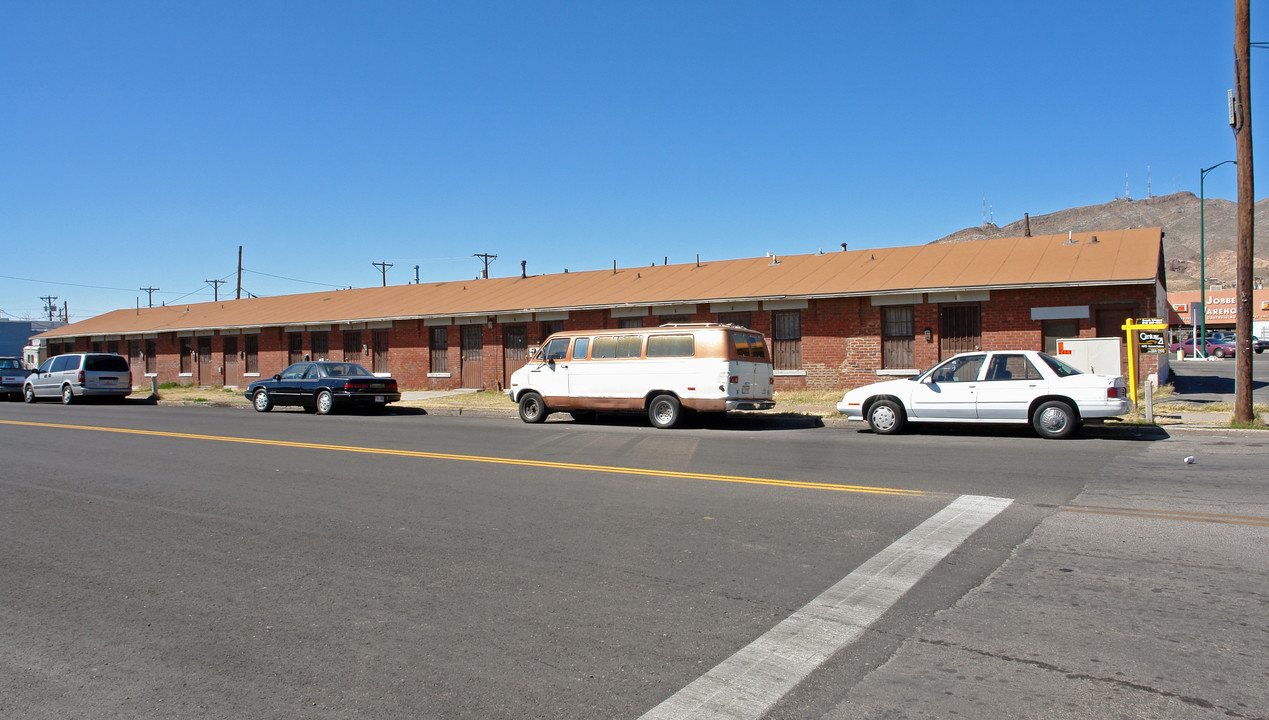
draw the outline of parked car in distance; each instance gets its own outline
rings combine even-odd
[[[126,358],[115,353],[69,353],[47,359],[23,381],[23,397],[26,402],[32,403],[41,398],[60,398],[64,404],[70,404],[84,398],[98,397],[121,401],[132,392],[130,367]]]
[[[1269,348],[1269,338],[1263,339],[1257,336],[1252,336],[1252,346],[1255,353],[1260,354],[1264,352],[1266,348]]]
[[[1225,342],[1222,335],[1220,340],[1209,337],[1205,345],[1207,355],[1219,358],[1234,357],[1236,353],[1236,348],[1233,342]],[[1170,346],[1170,352],[1174,354],[1180,350],[1188,357],[1194,357],[1194,341],[1192,337],[1182,342],[1174,343]]]
[[[907,422],[984,423],[1031,424],[1036,433],[1045,438],[1062,438],[1071,435],[1085,422],[1126,414],[1130,406],[1123,377],[1085,373],[1047,354],[1030,350],[1014,350],[961,353],[916,376],[871,384],[848,391],[836,407],[849,420],[866,421],[877,434],[897,433]]]
[[[0,395],[7,399],[15,399],[22,396],[25,379],[32,372],[24,366],[22,358],[14,357],[0,357]]]
[[[258,380],[250,384],[244,392],[257,412],[267,412],[275,406],[300,406],[311,412],[324,415],[340,407],[384,408],[388,403],[400,401],[401,397],[396,380],[390,377],[378,377],[359,364],[348,362],[314,361],[293,364],[271,378]]]

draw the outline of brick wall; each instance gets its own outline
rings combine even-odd
[[[778,373],[776,390],[809,389],[837,390],[877,381],[890,375],[877,373],[881,365],[881,309],[866,298],[811,299],[801,312],[801,370]],[[1032,307],[1090,306],[1090,318],[1079,320],[1079,337],[1124,336],[1118,327],[1098,329],[1099,309],[1129,317],[1157,316],[1160,303],[1156,285],[1086,288],[995,290],[979,306],[982,349],[1043,349],[1042,322],[1030,319]],[[462,325],[448,325],[448,377],[431,377],[430,328],[421,320],[398,320],[388,329],[388,369],[404,389],[454,389],[462,387]],[[180,375],[179,338],[175,332],[158,335],[156,369],[159,383],[245,386],[257,377],[245,374],[246,359],[239,357],[234,377],[224,376],[224,335],[236,335],[239,351],[245,351],[245,339],[234,328],[211,337],[211,367],[200,367],[195,356],[189,375]],[[913,306],[913,370],[928,368],[940,359],[939,304],[924,303]],[[479,381],[484,388],[498,388],[504,379],[503,324],[486,322],[481,324],[482,352]],[[282,327],[269,327],[258,332],[258,377],[271,377],[288,365],[288,334]],[[565,330],[616,328],[619,323],[609,310],[573,311],[563,323]],[[328,358],[343,359],[344,328],[333,324],[328,331]],[[771,338],[773,313],[766,310],[751,311],[751,328]],[[515,322],[526,326],[529,346],[539,346],[544,339],[542,321]],[[686,322],[717,322],[719,317],[702,302]],[[1142,356],[1141,378],[1158,370],[1160,356]],[[63,352],[89,350],[89,339],[81,338],[61,346]],[[372,349],[375,329],[359,329],[361,344]],[[357,361],[371,369],[373,355],[356,347]],[[651,314],[640,319],[642,326],[659,326],[663,317]],[[304,354],[312,355],[312,332],[302,332]],[[134,367],[134,379],[143,377],[143,369]],[[190,338],[190,345],[197,354],[198,338]],[[924,329],[932,331],[927,342]]]

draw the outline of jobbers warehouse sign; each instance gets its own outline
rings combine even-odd
[[[1233,324],[1237,317],[1237,302],[1235,290],[1209,291],[1206,298],[1206,324]],[[1194,304],[1200,299],[1198,291],[1168,293],[1169,302],[1180,317],[1182,325],[1192,324],[1197,318],[1191,317]],[[1269,290],[1254,290],[1253,295],[1253,321],[1269,321]]]

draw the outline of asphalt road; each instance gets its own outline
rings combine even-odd
[[[1043,441],[1026,432],[941,429],[885,438],[855,429],[770,426],[751,422],[659,432],[636,420],[527,426],[515,421],[420,414],[311,416],[303,413],[125,405],[0,405],[0,614],[0,717],[640,718],[685,692],[696,681],[815,608],[832,624],[834,608],[862,612],[855,634],[752,717],[1102,717],[1269,717],[1264,653],[1269,614],[1263,595],[1269,564],[1260,552],[1269,536],[1265,436],[1256,433],[1190,434],[1091,428],[1077,440]],[[897,565],[921,566],[922,529],[969,497],[1007,500],[872,614],[867,607]],[[748,697],[779,684],[755,675],[720,681]],[[828,609],[820,599],[844,582],[849,589]],[[805,646],[781,646],[772,655],[797,659]]]
[[[1221,359],[1177,361],[1174,357],[1169,364],[1175,375],[1173,383],[1177,395],[1186,400],[1197,404],[1234,402],[1236,389],[1236,360],[1232,358]],[[1269,404],[1269,353],[1252,354],[1252,404]]]

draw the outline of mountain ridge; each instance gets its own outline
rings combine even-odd
[[[1136,200],[1129,198],[1117,199],[1108,203],[1071,208],[1037,216],[1032,216],[1001,226],[990,223],[957,231],[932,242],[939,243],[1026,236],[1028,227],[1032,236],[1061,234],[1069,232],[1092,232],[1160,226],[1164,232],[1164,256],[1168,291],[1199,290],[1200,260],[1200,200],[1191,192],[1185,192]],[[1203,222],[1208,288],[1234,288],[1236,273],[1236,202],[1207,197]],[[1269,198],[1256,203],[1254,213],[1254,233],[1269,244]],[[1254,249],[1253,276],[1269,279],[1269,260],[1263,246]]]

